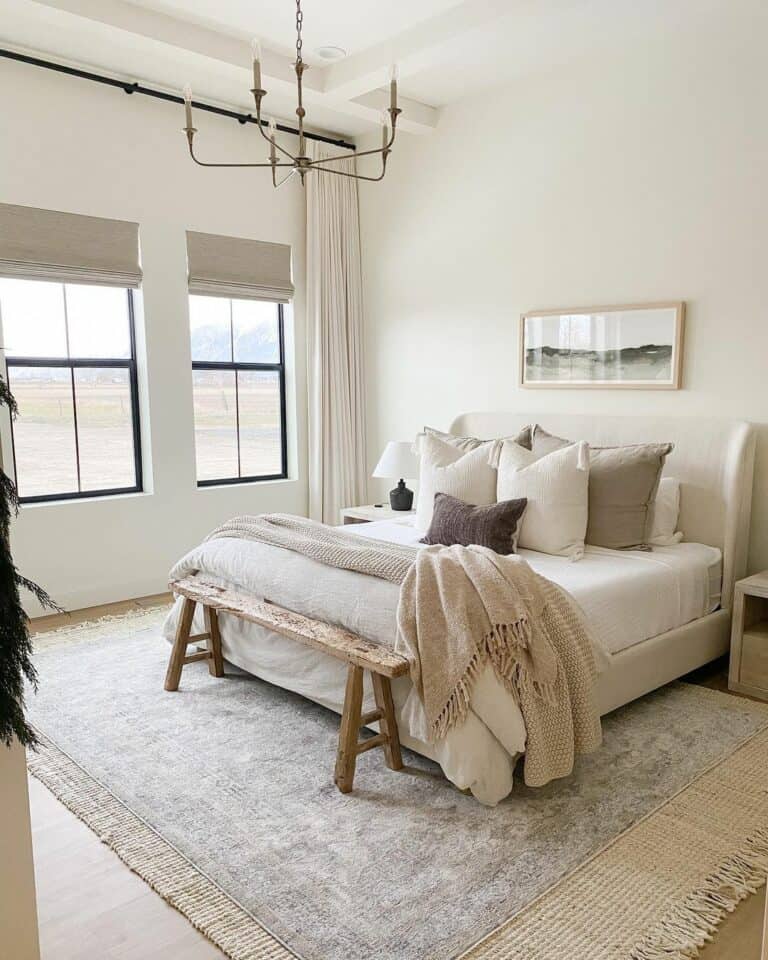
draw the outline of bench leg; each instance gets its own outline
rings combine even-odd
[[[208,647],[211,656],[208,662],[209,670],[210,675],[219,678],[224,677],[224,671],[220,632],[217,611],[215,608],[206,606],[204,609],[205,617],[205,630],[209,634]]]
[[[178,689],[182,670],[186,656],[187,645],[190,636],[193,617],[197,601],[185,598],[182,606],[165,680],[165,691],[177,691]]]
[[[334,780],[339,790],[343,793],[352,792],[357,756],[358,732],[361,725],[363,690],[363,668],[351,663],[348,668],[345,698],[339,736],[339,741]]]
[[[376,704],[382,715],[379,722],[381,731],[386,737],[383,747],[387,764],[392,770],[399,770],[403,768],[397,723],[395,718],[390,679],[372,672],[371,676]]]

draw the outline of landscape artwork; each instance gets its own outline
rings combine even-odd
[[[678,389],[680,385],[684,307],[682,302],[618,307],[567,309],[526,313],[521,320],[521,385],[528,387],[609,387]]]

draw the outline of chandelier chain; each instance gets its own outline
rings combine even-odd
[[[303,12],[301,9],[301,0],[296,0],[296,24],[297,38],[296,45],[297,63],[302,63],[302,40],[301,33],[303,21]]]

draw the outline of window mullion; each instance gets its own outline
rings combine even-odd
[[[65,284],[61,284],[61,288],[63,301],[63,311],[64,319],[65,339],[66,355],[68,359],[71,359],[70,341],[68,319],[68,305]]]
[[[234,371],[235,385],[236,426],[237,450],[238,473],[238,477],[242,477],[241,456],[240,427],[239,400],[239,372],[236,367]]]
[[[71,387],[73,410],[73,421],[75,446],[77,481],[77,489],[80,494],[82,491],[80,458],[78,424],[76,394],[74,372],[74,367],[70,366]]]

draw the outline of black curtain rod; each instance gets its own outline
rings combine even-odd
[[[179,104],[184,104],[183,97],[147,87],[136,82],[129,82],[64,65],[54,62],[5,49],[0,49],[0,56],[17,61],[121,89],[128,95],[137,93],[158,99]],[[255,123],[259,122],[251,113],[242,113],[197,101],[192,101],[193,106],[200,110],[237,120],[240,124]],[[304,132],[305,138],[343,148],[355,150],[356,146],[341,139],[336,139],[313,133]],[[276,129],[282,132],[298,135],[298,129],[277,123]],[[267,126],[267,121],[261,120],[261,126]]]

